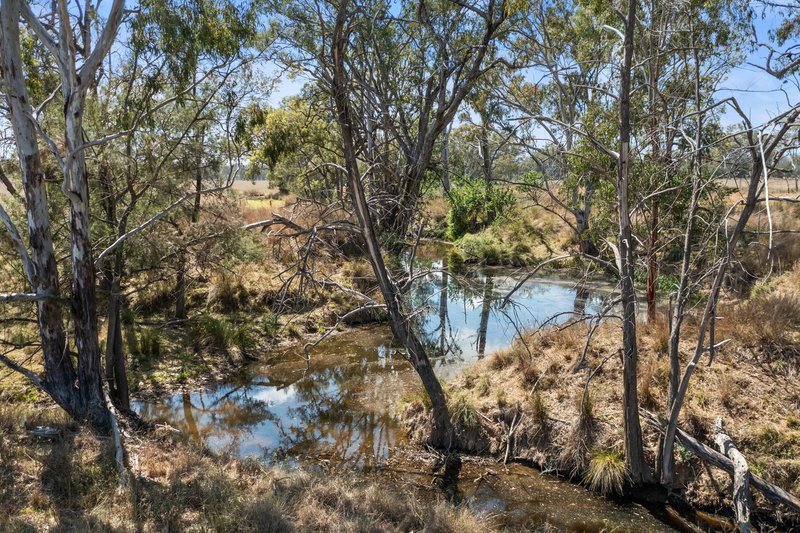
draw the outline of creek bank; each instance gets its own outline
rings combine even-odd
[[[459,448],[503,461],[535,465],[540,471],[557,473],[600,492],[625,493],[622,421],[619,411],[621,399],[621,362],[618,354],[619,334],[617,325],[605,322],[595,333],[583,365],[578,364],[585,350],[585,330],[579,325],[530,332],[508,349],[499,351],[447,382],[451,412],[459,428]],[[681,425],[702,441],[708,442],[715,418],[721,415],[732,428],[744,454],[763,477],[796,494],[800,483],[798,458],[800,434],[792,406],[800,397],[800,388],[790,375],[779,376],[749,351],[741,339],[716,356],[714,364],[698,369]],[[726,473],[710,469],[682,445],[677,449],[676,490],[668,501],[697,523],[709,522],[710,515],[727,524],[731,516],[731,480]],[[639,398],[647,409],[662,411],[666,401],[668,366],[665,356],[666,324],[662,323],[641,326]],[[765,500],[759,492],[751,490],[755,522],[781,531],[800,527],[800,516]],[[413,440],[424,440],[427,429],[427,407],[417,399],[406,405],[401,417]],[[643,436],[649,464],[655,464],[659,441],[659,433],[643,423]],[[737,314],[729,307],[725,314],[732,320]],[[664,500],[663,490],[651,495]],[[727,323],[725,334],[737,326]],[[585,366],[587,371],[575,371],[575,366]],[[627,495],[640,498],[641,492]]]

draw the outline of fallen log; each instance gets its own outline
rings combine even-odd
[[[698,441],[679,428],[677,428],[676,435],[681,444],[707,463],[732,475],[734,474],[735,469],[732,461],[722,454]],[[784,505],[793,511],[800,513],[800,499],[775,485],[754,474],[751,474],[751,486],[760,492],[767,500]],[[640,411],[646,422],[660,432],[664,433],[668,424],[655,414],[642,409]]]
[[[734,468],[733,477],[733,498],[734,508],[739,529],[743,533],[750,533],[751,529],[750,522],[750,508],[749,487],[751,475],[747,462],[743,454],[738,450],[730,437],[724,432],[721,417],[717,417],[715,424],[715,441],[723,455],[730,459]]]

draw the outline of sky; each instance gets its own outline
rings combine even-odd
[[[717,93],[717,101],[730,96],[734,96],[738,99],[744,113],[748,115],[754,125],[762,124],[778,114],[792,104],[800,101],[800,92],[796,86],[790,82],[781,82],[761,69],[748,63],[762,65],[766,64],[767,49],[762,48],[751,51],[744,64],[735,68],[721,85],[722,89]],[[759,19],[754,22],[758,42],[768,42],[768,32],[778,26],[780,19],[776,16]],[[737,123],[741,120],[732,110],[723,116],[723,122]]]

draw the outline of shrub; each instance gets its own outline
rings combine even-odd
[[[447,219],[448,235],[451,239],[455,240],[468,233],[473,233],[490,225],[515,204],[515,198],[510,191],[488,185],[480,178],[463,177],[454,181],[454,185],[450,192],[449,199],[450,208]]]
[[[602,449],[593,451],[589,464],[589,466],[584,478],[587,484],[591,489],[606,495],[614,493],[621,494],[623,486],[628,477],[627,471],[623,455],[618,451],[611,449]]]
[[[277,334],[279,324],[277,315],[272,313],[268,313],[262,317],[262,328],[264,333],[268,338],[273,339]]]

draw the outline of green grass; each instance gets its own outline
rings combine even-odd
[[[250,351],[257,346],[257,340],[245,325],[236,324],[224,318],[219,318],[209,314],[203,314],[193,319],[190,328],[190,333],[196,346],[200,348],[206,348],[212,350],[225,352],[235,347],[245,353]]]

